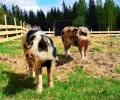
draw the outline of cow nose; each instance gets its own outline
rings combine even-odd
[[[26,53],[26,58],[33,60],[34,59],[34,55],[31,53]]]

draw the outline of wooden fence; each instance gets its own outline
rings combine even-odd
[[[15,25],[7,25],[7,22],[6,15],[4,15],[5,21],[5,25],[0,25],[0,43],[5,42],[7,41],[16,39],[21,37],[24,33],[30,29],[30,27],[26,26],[28,27],[22,27],[24,26],[24,22],[23,25],[21,20],[20,22],[20,26],[16,25],[16,19],[14,17],[14,23]],[[106,37],[115,36],[119,37],[120,35],[120,31],[109,31],[109,27],[107,31],[92,31],[92,30],[89,32],[91,37]],[[43,33],[48,34],[50,36],[54,36],[54,31],[50,31],[50,28],[49,31],[43,31]]]
[[[100,38],[107,37],[120,37],[120,31],[109,31],[109,26],[107,31],[92,31],[92,30],[89,32],[91,37],[102,37]]]
[[[30,27],[26,26],[27,27],[22,27],[24,26],[24,22],[23,25],[21,20],[20,22],[20,26],[16,25],[16,19],[14,17],[14,23],[15,25],[7,25],[7,22],[6,15],[4,15],[5,21],[5,25],[0,25],[0,43],[5,42],[11,40],[13,40],[21,37],[24,33],[30,29]]]

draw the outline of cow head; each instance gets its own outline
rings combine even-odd
[[[24,47],[26,50],[25,49],[26,53],[26,58],[30,60],[35,60],[37,57],[37,59],[43,61],[41,60],[45,60],[48,56],[48,48],[50,45],[49,46],[49,41],[48,37],[43,34],[38,34],[36,31],[35,33],[30,35],[28,34],[26,38],[26,45],[25,43]]]

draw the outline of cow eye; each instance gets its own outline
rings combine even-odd
[[[28,50],[27,46],[25,45],[24,44],[24,48]]]

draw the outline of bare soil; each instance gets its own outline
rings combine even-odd
[[[111,53],[103,51],[98,52],[93,50],[94,49],[89,48],[87,56],[89,58],[86,60],[81,60],[80,54],[77,50],[73,52],[71,52],[71,57],[67,58],[62,55],[63,54],[59,55],[58,53],[58,57],[56,61],[56,66],[54,70],[54,74],[56,78],[57,77],[58,80],[67,81],[68,73],[71,72],[72,72],[74,75],[76,66],[80,67],[88,73],[90,73],[90,76],[98,78],[103,78],[101,77],[109,78],[113,78],[119,80],[120,80],[120,75],[116,70],[119,66],[120,68],[120,53]],[[28,66],[25,60],[24,56],[9,56],[4,54],[0,54],[0,61],[7,63],[12,69],[13,70],[17,73],[23,73],[28,74]],[[120,46],[120,42],[115,43],[113,42],[101,42],[101,45],[106,45],[111,48],[118,48],[116,47]],[[93,44],[96,45],[98,44]]]

